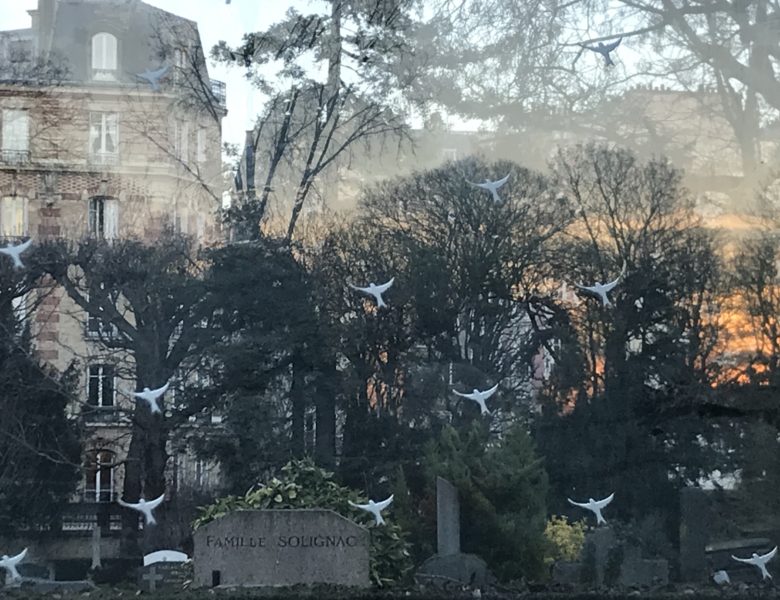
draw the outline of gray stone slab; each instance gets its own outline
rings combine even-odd
[[[438,556],[455,555],[460,553],[460,513],[458,491],[448,480],[437,476],[436,481],[437,525],[437,552]]]
[[[445,588],[447,583],[457,582],[458,584],[481,588],[495,580],[488,570],[485,561],[473,554],[460,553],[456,555],[435,555],[427,559],[417,570],[415,576],[416,580],[421,583],[430,583]]]
[[[273,587],[303,584],[331,584],[366,588],[369,584],[369,555],[370,537],[368,531],[333,511],[316,509],[306,510],[280,510],[236,511],[200,527],[194,534],[194,581],[197,586]]]

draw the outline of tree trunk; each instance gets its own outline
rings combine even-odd
[[[316,427],[315,450],[315,460],[317,464],[327,469],[334,469],[336,462],[336,383],[338,375],[333,361],[322,361],[318,369],[319,377],[317,383],[315,402],[316,402]]]
[[[303,457],[306,451],[305,444],[305,412],[306,408],[305,387],[306,383],[305,378],[307,367],[301,355],[297,353],[293,356],[292,365],[293,374],[292,379],[292,385],[290,391],[290,396],[292,407],[292,417],[291,424],[292,428],[291,437],[291,447],[293,456],[298,457]]]

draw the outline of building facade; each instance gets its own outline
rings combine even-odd
[[[202,246],[221,241],[218,217],[222,193],[221,120],[225,115],[225,85],[209,78],[197,24],[137,0],[39,0],[28,29],[0,32],[0,232],[5,240],[63,238],[75,241],[89,237],[111,240],[129,236],[151,242],[170,230],[193,237]],[[113,504],[122,485],[120,463],[129,439],[129,417],[120,408],[133,406],[130,394],[136,382],[121,379],[116,357],[107,355],[99,340],[102,324],[79,310],[62,289],[55,289],[44,298],[32,318],[33,339],[40,358],[61,372],[77,361],[82,376],[73,414],[83,419],[88,435],[82,480],[77,500],[86,507]],[[174,486],[189,477],[192,485],[207,485],[210,469],[185,451],[176,451],[171,469]],[[107,511],[83,510],[65,528],[92,529],[96,513],[113,522]]]

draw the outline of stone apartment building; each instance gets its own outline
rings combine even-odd
[[[30,11],[31,28],[0,32],[0,234],[6,239],[63,237],[76,240],[91,236],[109,240],[127,236],[153,241],[169,228],[194,237],[201,244],[214,244],[222,238],[217,216],[222,190],[221,147],[221,120],[225,115],[225,85],[209,78],[197,24],[149,5],[140,0],[39,0],[37,9]],[[121,489],[121,469],[112,466],[122,458],[129,431],[128,422],[117,408],[132,405],[127,393],[136,388],[133,381],[120,381],[115,357],[107,356],[98,340],[100,321],[87,318],[61,290],[54,290],[32,317],[35,345],[40,358],[62,371],[76,359],[83,372],[80,387],[81,407],[74,407],[89,432],[85,445],[84,475],[71,521],[63,524],[63,529],[92,529],[98,512],[111,529],[117,516],[106,510]],[[208,485],[209,468],[188,454],[175,452],[171,472],[174,490],[184,477],[193,486]],[[168,66],[157,88],[136,74]]]

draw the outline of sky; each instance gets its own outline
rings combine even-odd
[[[228,6],[224,0],[144,0],[146,3],[197,22],[206,54],[210,53],[210,48],[222,39],[233,45],[238,44],[245,32],[260,30],[281,19],[287,9],[292,3],[288,0],[279,0],[272,2],[265,0],[232,0]],[[254,116],[262,107],[260,98],[244,78],[242,70],[214,64],[209,62],[210,77],[227,83],[227,99],[228,115],[223,121],[223,141],[242,145],[246,130],[251,128]],[[0,30],[27,28],[30,24],[30,18],[26,11],[37,8],[38,0],[0,0]]]

